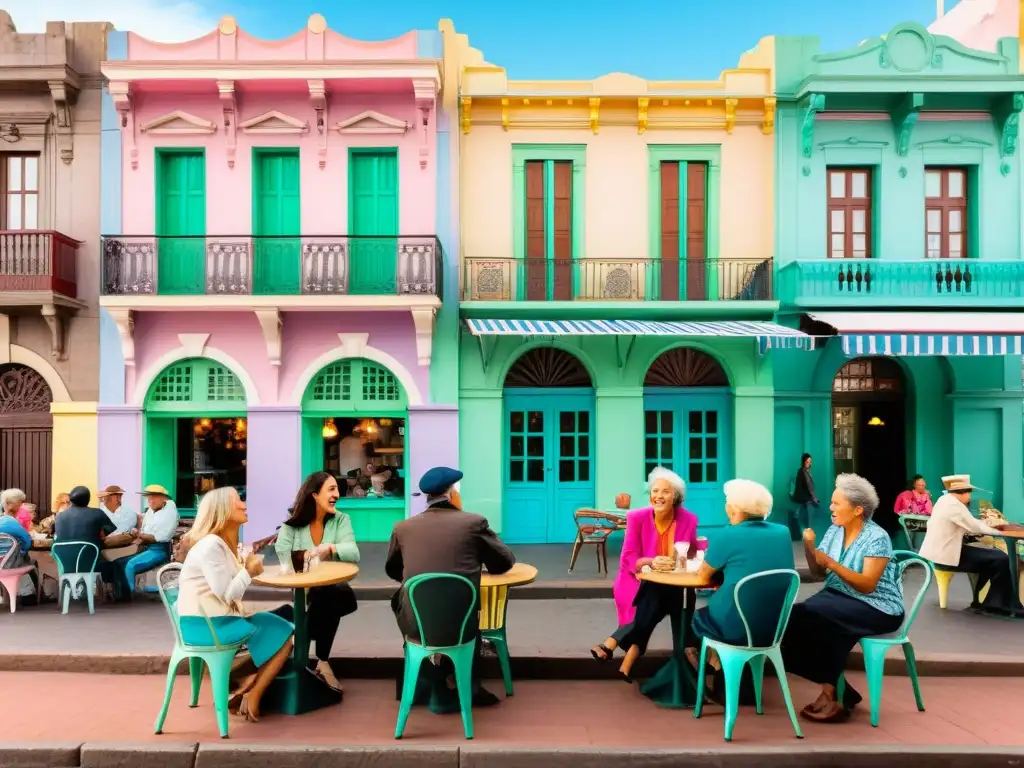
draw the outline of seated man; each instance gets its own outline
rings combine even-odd
[[[136,577],[169,562],[171,555],[171,543],[179,521],[178,513],[174,502],[170,500],[168,491],[162,485],[148,485],[141,494],[149,501],[143,517],[141,528],[133,532],[134,541],[139,547],[137,554],[120,558],[114,561],[121,570],[123,595],[129,598],[134,591]]]
[[[100,508],[111,520],[115,525],[116,529],[114,533],[117,535],[128,534],[140,525],[139,515],[132,509],[123,503],[124,490],[118,485],[109,485],[97,495],[100,501]]]
[[[427,496],[428,505],[424,513],[396,523],[390,540],[385,569],[389,577],[404,584],[410,578],[423,573],[447,573],[465,576],[479,589],[482,565],[492,574],[506,573],[515,563],[514,554],[491,529],[486,517],[462,511],[461,498],[455,486],[463,476],[462,472],[446,467],[435,467],[425,473],[419,483],[420,491]],[[403,586],[392,596],[391,605],[404,638],[418,638],[418,630],[413,611]],[[481,687],[479,681],[479,662],[482,644],[478,629],[473,670],[473,706],[488,706],[498,703],[499,699]],[[446,661],[447,691],[455,690],[450,662]]]
[[[115,525],[103,511],[89,506],[91,495],[87,487],[79,486],[73,489],[69,495],[71,505],[57,516],[54,525],[54,543],[71,542],[82,542],[95,544],[98,548],[103,549],[107,539],[115,530]],[[91,554],[78,559],[82,547],[58,547],[53,551],[55,561],[59,556],[61,566],[64,572],[71,573],[88,568],[91,563]],[[96,569],[105,583],[117,589],[120,572],[114,563],[103,558],[101,554],[96,563]]]

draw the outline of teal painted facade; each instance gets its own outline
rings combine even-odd
[[[968,50],[949,38],[933,37],[916,24],[903,24],[884,36],[839,53],[819,53],[817,38],[777,38],[776,199],[775,258],[781,322],[796,324],[799,313],[823,310],[859,312],[911,311],[948,313],[1024,307],[1021,162],[1017,139],[1024,81],[1018,73],[1018,40],[1002,40],[996,53]],[[941,491],[941,475],[969,472],[977,486],[991,490],[993,504],[1012,519],[1024,519],[1021,358],[1005,357],[894,357],[902,381],[904,414],[875,428],[890,431],[881,443],[902,443],[906,475],[922,474],[935,495]],[[814,523],[819,532],[828,524],[827,499],[836,468],[833,421],[842,396],[833,399],[833,379],[848,360],[836,338],[817,351],[776,350],[769,353],[775,381],[774,495],[784,500],[803,451],[811,453],[823,508]],[[828,169],[868,169],[870,173],[870,259],[829,259]],[[926,259],[925,169],[954,167],[966,171],[966,259]],[[845,395],[847,403],[856,401],[865,420],[873,411],[892,413],[885,393],[874,396]],[[874,440],[872,427],[859,427],[861,438]],[[956,273],[971,273],[970,291]],[[892,504],[891,494],[883,493],[883,504]],[[861,278],[870,273],[870,290]]]

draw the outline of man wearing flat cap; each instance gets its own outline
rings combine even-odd
[[[427,507],[423,513],[396,523],[390,540],[385,569],[389,577],[404,584],[412,577],[427,573],[445,573],[465,576],[479,589],[482,565],[492,574],[506,573],[515,563],[515,556],[490,527],[486,517],[462,511],[462,504],[457,485],[464,475],[461,471],[442,466],[429,469],[420,480],[419,489],[427,498]],[[404,585],[392,598],[392,606],[403,637],[419,640],[419,630]],[[473,670],[473,706],[490,706],[500,700],[479,685],[479,664],[482,642],[478,632]],[[454,689],[449,661],[447,671],[449,691]]]

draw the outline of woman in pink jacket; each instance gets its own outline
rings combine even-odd
[[[626,680],[631,682],[630,671],[637,658],[645,652],[651,635],[659,622],[673,611],[675,604],[682,600],[682,590],[639,581],[637,574],[645,567],[660,570],[673,570],[676,559],[676,542],[687,543],[686,558],[695,557],[698,549],[697,536],[697,516],[682,507],[686,484],[677,474],[658,466],[651,473],[648,479],[651,506],[628,512],[626,516],[626,528],[619,569],[613,588],[619,627],[605,642],[590,650],[593,657],[601,661],[610,660],[620,645],[626,650],[626,657],[620,670]]]

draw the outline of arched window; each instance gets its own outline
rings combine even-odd
[[[351,358],[337,361],[326,366],[314,377],[307,389],[303,402],[303,410],[352,411],[406,410],[407,406],[407,396],[397,377],[382,365],[362,358]]]
[[[225,406],[230,410],[244,409],[246,398],[245,389],[237,375],[220,363],[204,358],[193,358],[174,363],[165,368],[150,387],[146,400],[146,411],[167,411],[205,409],[217,409]]]
[[[590,375],[579,359],[574,355],[564,350],[554,347],[539,347],[530,350],[517,359],[506,375],[504,384],[504,388],[588,388],[592,386]]]
[[[664,353],[653,362],[647,372],[644,382],[644,387],[718,387],[729,386],[728,378],[722,366],[711,356],[699,350],[687,347],[677,347]]]

